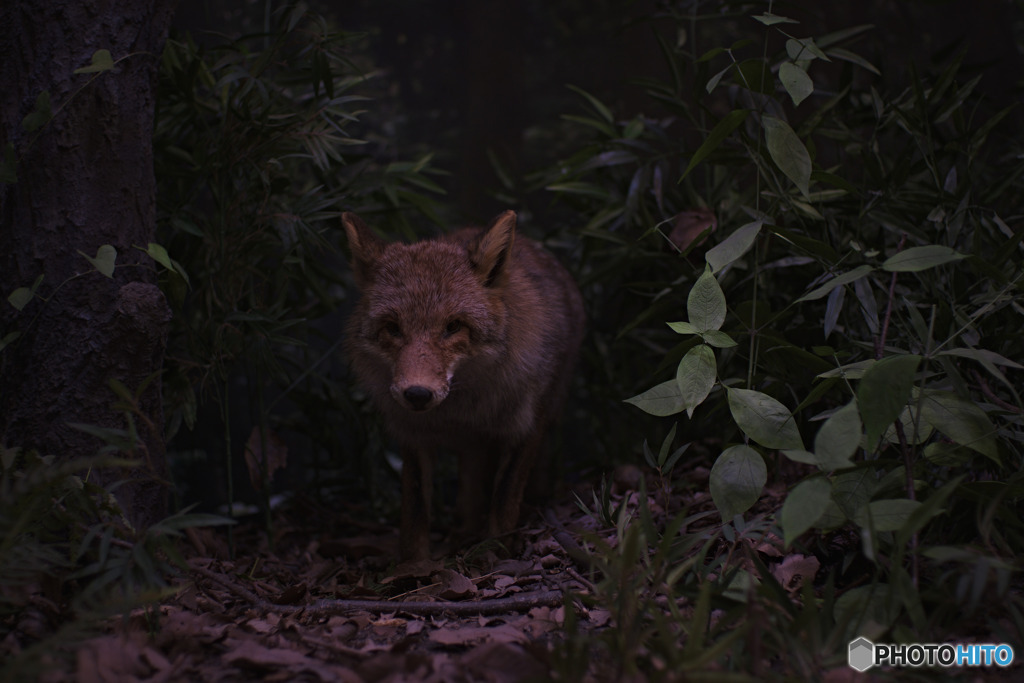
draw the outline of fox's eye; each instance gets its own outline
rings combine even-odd
[[[458,319],[448,322],[445,328],[445,335],[450,336],[455,334],[464,328],[464,324]]]
[[[396,322],[392,321],[388,321],[384,323],[382,330],[387,334],[392,337],[398,338],[402,336],[402,332],[400,326]]]

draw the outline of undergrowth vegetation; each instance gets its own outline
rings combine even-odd
[[[708,17],[693,4],[676,18],[680,43],[661,42],[671,78],[644,84],[661,117],[617,115],[595,97],[581,92],[585,113],[566,117],[568,124],[589,129],[591,142],[533,178],[584,219],[583,282],[593,311],[625,310],[626,319],[594,321],[598,361],[629,402],[650,414],[678,419],[680,430],[717,445],[708,485],[721,524],[694,530],[687,511],[652,514],[645,495],[610,516],[595,499],[591,513],[619,531],[616,546],[593,549],[605,603],[634,634],[605,643],[626,673],[684,671],[712,657],[726,669],[806,676],[845,662],[845,644],[859,635],[905,642],[933,642],[976,634],[1016,644],[1024,635],[1020,577],[1022,469],[1021,339],[1013,333],[1022,314],[1020,205],[1020,148],[1001,126],[1013,108],[992,111],[975,93],[981,76],[962,72],[962,53],[904,83],[892,83],[856,46],[874,27],[857,26],[812,36],[768,7]],[[768,541],[784,552],[818,555],[823,569],[801,595],[788,594],[749,547]],[[755,29],[729,45],[697,47],[697,36],[715,35],[714,20]],[[666,474],[687,455],[671,451],[675,426],[657,456],[643,444],[650,471]],[[757,508],[768,484],[788,488],[780,511]],[[689,620],[663,612],[683,596],[696,606]]]

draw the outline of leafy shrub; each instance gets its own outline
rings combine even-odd
[[[386,135],[363,121],[379,73],[364,61],[360,37],[335,30],[325,20],[294,6],[279,14],[277,28],[269,34],[247,36],[207,49],[188,39],[170,40],[163,57],[156,138],[160,239],[188,279],[170,270],[163,284],[175,312],[165,379],[169,437],[185,425],[196,434],[180,436],[171,459],[184,466],[190,458],[189,442],[197,444],[200,462],[223,452],[228,498],[234,502],[232,461],[250,428],[254,430],[246,448],[250,454],[272,452],[280,431],[291,430],[316,457],[305,471],[320,476],[325,458],[345,451],[366,452],[363,419],[339,376],[340,312],[351,289],[341,250],[337,218],[344,209],[377,215],[374,222],[408,235],[410,210],[440,221],[427,194],[441,191],[431,180],[430,155],[411,161],[399,160]],[[250,474],[266,505],[275,464],[268,457],[250,460]],[[213,398],[217,411],[202,410],[204,398]]]
[[[693,437],[716,433],[710,444],[721,443],[708,484],[725,533],[736,534],[762,494],[770,472],[798,473],[773,524],[787,548],[815,533],[853,527],[861,540],[834,568],[833,582],[861,555],[868,563],[870,584],[844,594],[842,632],[877,636],[889,629],[918,642],[957,631],[956,613],[983,618],[982,604],[1005,604],[1018,569],[1023,404],[1017,389],[1024,350],[1013,330],[1022,311],[1020,258],[1024,231],[1012,228],[1021,182],[1019,147],[1000,127],[1012,111],[990,112],[976,91],[980,76],[965,76],[958,56],[931,75],[912,75],[910,85],[887,83],[877,66],[851,49],[871,28],[861,25],[818,36],[802,36],[798,23],[768,11],[749,18],[762,34],[698,54],[691,45],[662,44],[672,78],[645,84],[666,116],[618,118],[596,98],[581,92],[589,113],[570,120],[592,131],[589,144],[533,178],[586,219],[583,278],[597,310],[625,310],[627,323],[618,329],[595,322],[601,368],[630,403],[655,416],[687,415]],[[679,35],[694,35],[699,16],[680,15]],[[725,598],[730,583],[719,575],[714,595]],[[1019,600],[1007,607],[1021,628]],[[648,463],[666,464],[668,447]],[[659,549],[660,532],[645,541]]]
[[[92,458],[62,459],[3,447],[0,451],[0,634],[6,655],[0,674],[4,680],[20,680],[35,677],[47,658],[72,655],[76,640],[94,631],[99,620],[150,604],[174,592],[167,580],[185,565],[174,547],[185,528],[223,523],[228,520],[183,511],[158,522],[141,532],[132,529],[110,492],[90,481],[89,473],[98,468],[136,468],[140,463],[103,454]]]

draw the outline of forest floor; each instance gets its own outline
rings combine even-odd
[[[233,559],[224,527],[192,530],[182,550],[188,567],[159,605],[110,621],[103,634],[80,641],[71,660],[42,680],[108,683],[127,681],[490,681],[496,683],[530,680],[639,681],[644,677],[623,675],[609,648],[589,646],[611,636],[618,625],[595,583],[604,579],[585,558],[598,547],[615,547],[622,532],[601,524],[569,495],[543,511],[533,510],[526,525],[509,537],[488,542],[440,560],[395,565],[397,535],[393,527],[342,519],[346,532],[322,521],[338,514],[295,500],[275,515],[273,548],[258,524],[242,524],[233,530]],[[647,507],[660,525],[686,509],[692,514],[714,509],[707,490],[708,469],[697,466],[686,473],[687,487],[678,494],[663,488],[648,494]],[[814,579],[820,564],[813,556],[783,555],[779,539],[772,537],[751,548],[770,560],[774,577],[796,597],[805,581]],[[607,500],[636,514],[640,493],[638,468],[619,468]],[[705,515],[685,530],[690,534],[718,525],[717,513]],[[854,672],[843,665],[825,673],[835,683],[853,679]],[[681,599],[673,606],[676,617],[691,618],[693,606]],[[767,491],[761,502],[769,508],[780,505],[783,491]],[[598,502],[588,488],[578,499],[593,506]],[[566,642],[578,643],[575,661],[567,653]]]

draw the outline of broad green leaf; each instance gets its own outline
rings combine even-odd
[[[705,400],[713,387],[717,376],[716,359],[712,348],[704,344],[700,344],[690,349],[680,362],[677,368],[676,379],[684,405],[690,411]]]
[[[695,326],[688,322],[671,322],[667,323],[670,328],[677,333],[687,335],[694,334],[698,334],[701,332]]]
[[[784,121],[775,117],[764,116],[762,122],[765,132],[769,154],[776,165],[797,187],[806,198],[809,194],[809,184],[812,165],[810,156],[804,144],[788,124]]]
[[[0,351],[20,337],[21,333],[20,331],[13,331],[4,336],[0,341]],[[0,447],[0,451],[3,451],[2,447]]]
[[[862,425],[855,399],[841,408],[826,420],[815,437],[814,451],[818,459],[818,466],[824,470],[842,469],[853,465],[850,459],[859,447],[862,429]]]
[[[146,252],[149,256],[162,265],[168,270],[174,270],[169,254],[162,245],[155,243],[148,243]]]
[[[687,303],[689,322],[700,331],[718,330],[724,322],[726,313],[726,302],[724,294],[719,284],[711,271],[710,266],[706,266],[703,274],[697,280],[689,292]]]
[[[800,483],[789,492],[782,507],[780,514],[780,521],[783,532],[785,547],[791,545],[794,540],[817,523],[831,502],[831,483],[823,477],[816,477]]]
[[[710,473],[709,486],[712,498],[724,522],[728,522],[754,505],[760,496],[767,478],[767,469],[763,459],[754,449],[744,445],[736,445],[728,448],[717,458]]]
[[[729,407],[734,420],[743,432],[752,440],[767,448],[776,449],[796,449],[803,450],[804,446],[794,419],[789,410],[780,402],[768,395],[757,391],[735,388],[727,388]]]
[[[859,509],[869,501],[877,485],[877,481],[869,468],[864,468],[841,474],[834,478],[831,496],[841,510],[848,518],[852,519]]]
[[[52,118],[52,113],[50,95],[48,91],[44,90],[37,97],[33,111],[26,115],[22,121],[22,126],[25,131],[32,132],[41,128]]]
[[[20,311],[31,301],[44,279],[44,274],[40,274],[36,279],[30,288],[23,287],[17,289],[9,295],[8,300],[16,309]]]
[[[15,308],[20,311],[31,301],[34,295],[29,287],[21,287],[14,290],[8,297],[8,302]]]
[[[869,367],[860,381],[857,391],[857,401],[867,436],[867,449],[872,452],[886,430],[901,414],[911,394],[916,373],[921,357],[916,355],[892,356],[881,360]]]
[[[802,449],[785,449],[780,451],[790,460],[804,464],[813,465],[818,465],[818,458],[816,454]]]
[[[727,238],[706,253],[705,259],[713,272],[717,273],[724,267],[741,257],[752,247],[763,224],[763,221],[756,221],[742,226],[736,230]]]
[[[800,22],[784,16],[767,13],[751,17],[757,21],[767,26],[785,23],[791,23],[795,24]]]
[[[916,272],[947,263],[963,259],[967,256],[958,252],[952,248],[940,245],[928,245],[917,247],[912,247],[904,250],[887,259],[882,265],[883,270],[893,272]]]
[[[871,528],[875,531],[883,532],[890,531],[898,531],[905,524],[912,514],[922,503],[907,499],[882,499],[884,500],[873,501],[862,507],[854,514],[853,521],[862,528]]]
[[[865,359],[865,360],[854,362],[819,374],[817,377],[822,379],[833,378],[859,379],[863,377],[864,373],[877,362],[875,359]]]
[[[733,68],[734,64],[731,63],[709,79],[705,86],[706,92],[710,94],[715,88],[722,78]]]
[[[818,287],[797,299],[796,302],[815,300],[823,297],[827,295],[836,287],[851,283],[863,277],[872,272],[873,268],[868,265],[861,265],[854,269],[841,274],[835,277]]]
[[[929,390],[922,393],[920,401],[922,419],[929,424],[937,431],[945,435],[955,442],[982,454],[1000,464],[995,426],[991,423],[986,414],[978,405],[951,392]]]
[[[106,244],[99,247],[95,257],[91,257],[79,250],[78,253],[88,260],[98,272],[111,279],[115,268],[115,264],[117,253],[116,249],[112,245]]]
[[[804,69],[791,62],[785,62],[780,66],[779,75],[780,80],[793,102],[794,106],[797,106],[815,91],[813,82]]]
[[[680,180],[686,177],[691,170],[715,150],[745,119],[749,113],[747,109],[733,110],[723,117],[710,132],[707,138],[693,154]]]
[[[728,334],[719,330],[709,330],[701,333],[701,336],[708,345],[718,348],[729,348],[737,346],[737,342],[731,338]]]
[[[792,61],[807,61],[817,58],[826,61],[831,61],[827,55],[816,45],[813,38],[789,38],[786,43],[787,54]]]
[[[91,65],[77,69],[72,73],[78,74],[95,73],[111,70],[115,65],[110,52],[105,49],[99,49],[92,56]]]
[[[679,389],[678,382],[674,379],[662,383],[638,395],[624,401],[631,404],[650,414],[658,416],[666,416],[682,412],[686,407]]]

